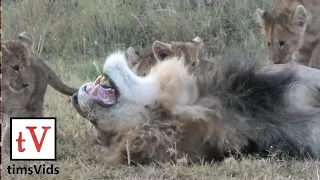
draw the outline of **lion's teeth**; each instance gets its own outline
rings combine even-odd
[[[100,84],[103,84],[105,80],[105,77],[103,76],[100,81]]]
[[[96,96],[97,96],[99,85],[98,83],[97,86],[96,84],[92,91],[91,95]]]
[[[102,77],[103,76],[98,76],[98,77],[95,81],[95,85],[96,85],[100,84]]]

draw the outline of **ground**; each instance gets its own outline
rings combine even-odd
[[[72,0],[68,1],[58,0],[54,2],[47,0],[24,0],[8,1],[3,0],[2,5],[7,10],[3,12],[2,39],[8,39],[18,34],[22,31],[28,31],[35,38],[36,52],[49,61],[50,65],[66,84],[78,87],[84,83],[93,80],[100,72],[106,55],[116,48],[137,47],[150,47],[155,40],[166,42],[173,40],[189,41],[197,36],[209,41],[210,47],[217,59],[228,60],[226,54],[247,60],[258,60],[263,63],[267,62],[266,49],[262,35],[255,23],[255,8],[269,9],[272,5],[272,1],[256,0],[246,0],[242,1],[234,0],[215,1],[205,0],[164,1],[156,0],[133,0],[129,2],[114,0]],[[303,161],[264,159],[247,158],[240,161],[229,158],[220,164],[204,165],[193,165],[189,167],[179,164],[175,165],[165,164],[161,166],[133,167],[123,166],[114,168],[95,156],[102,150],[95,142],[94,130],[91,124],[76,113],[71,104],[71,98],[60,94],[49,86],[45,99],[44,116],[56,116],[58,127],[57,134],[57,162],[39,162],[35,164],[53,164],[59,168],[59,175],[8,175],[6,167],[15,163],[15,166],[32,165],[36,162],[9,162],[7,157],[2,157],[2,179],[9,179],[124,179],[244,179],[310,179],[315,180],[320,179],[320,161]]]

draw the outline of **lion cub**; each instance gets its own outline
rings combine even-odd
[[[160,41],[156,41],[153,43],[152,50],[140,52],[136,51],[133,47],[129,47],[126,51],[126,54],[129,67],[139,76],[145,76],[149,73],[151,68],[158,63],[167,59],[174,57],[184,57],[185,63],[186,65],[190,65],[192,67],[201,60],[206,60],[210,58],[207,51],[206,46],[203,41],[199,36],[188,42],[184,42],[174,41],[170,43],[165,43]]]
[[[300,64],[313,67],[320,68],[320,59],[318,58],[320,49],[320,5],[320,1],[316,0],[304,0],[300,1],[294,0],[284,0],[279,2],[276,7],[276,12],[272,13],[267,12],[257,8],[258,22],[260,25],[262,33],[265,35],[269,51],[269,60],[271,64],[281,64],[290,62],[292,60]]]
[[[22,32],[17,38],[2,43],[2,75],[3,73],[2,82],[2,107],[4,128],[3,132],[2,141],[6,150],[9,145],[9,139],[10,117],[39,117],[43,116],[43,109],[44,99],[47,87],[48,84],[61,93],[70,96],[77,92],[77,88],[72,88],[66,85],[61,81],[53,70],[38,56],[33,51],[33,41],[31,36],[27,32]]]

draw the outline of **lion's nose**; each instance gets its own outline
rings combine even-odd
[[[74,104],[78,104],[78,93],[74,93],[72,96],[72,101]]]

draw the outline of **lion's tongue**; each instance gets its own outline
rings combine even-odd
[[[98,84],[93,83],[89,85],[88,85],[86,89],[89,95],[94,99],[101,101],[105,104],[108,105],[115,104],[116,102],[116,95],[115,90],[111,88],[106,88],[108,89],[103,88],[102,86]]]

